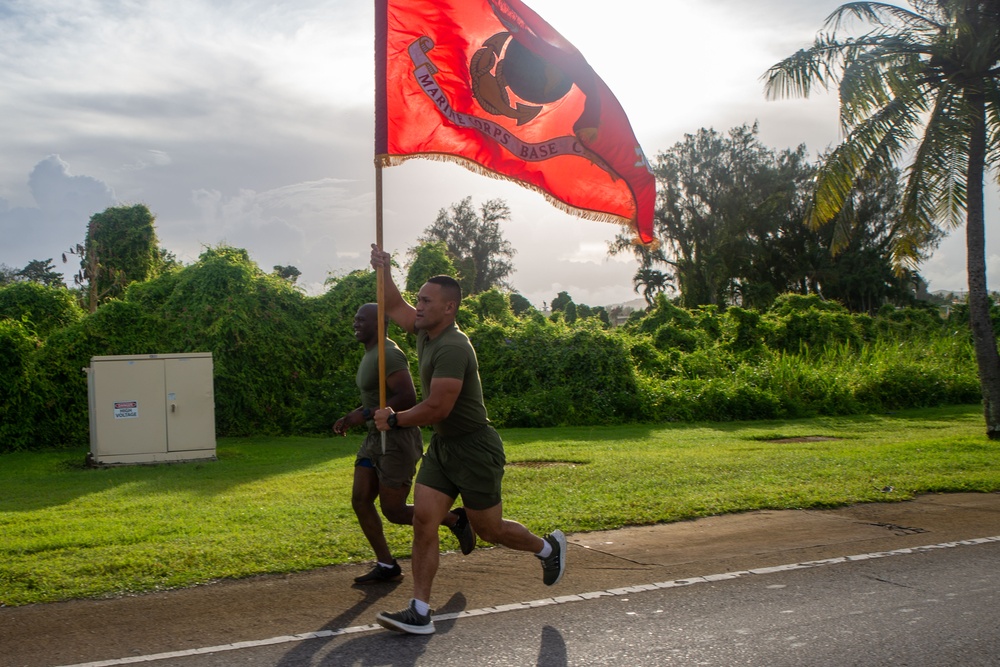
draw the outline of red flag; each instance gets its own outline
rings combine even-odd
[[[583,217],[631,224],[644,244],[653,241],[654,178],[620,103],[579,52],[554,29],[519,0],[376,0],[376,157],[386,166],[414,157],[454,160],[477,172],[514,181],[544,194],[554,205]]]

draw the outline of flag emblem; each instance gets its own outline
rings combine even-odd
[[[566,95],[572,87],[572,80],[557,68],[529,51],[512,37],[510,32],[502,32],[491,36],[473,56],[470,65],[471,84],[474,95],[480,106],[489,113],[515,119],[519,125],[529,122],[541,111],[543,107],[519,102],[513,107],[510,103],[508,89],[514,92],[520,99],[539,104],[555,102]]]

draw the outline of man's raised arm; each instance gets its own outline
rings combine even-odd
[[[391,258],[389,254],[381,250],[376,244],[371,244],[371,265],[375,271],[384,271],[385,308],[386,312],[393,321],[408,333],[415,333],[415,322],[416,312],[414,308],[404,300],[391,275]]]

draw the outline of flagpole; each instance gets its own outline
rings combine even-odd
[[[386,335],[385,324],[385,280],[390,267],[386,265],[376,273],[377,281],[377,335],[379,391],[380,409],[386,408],[387,399],[385,371],[386,367],[385,350],[385,339]],[[382,166],[381,161],[376,157],[375,165],[376,244],[380,252],[383,250],[383,221],[382,198]],[[386,432],[381,431],[381,446],[384,455],[386,447]]]

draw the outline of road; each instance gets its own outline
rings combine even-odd
[[[1000,541],[744,576],[677,587],[438,621],[436,635],[429,637],[401,636],[377,628],[329,638],[319,638],[157,661],[161,667],[310,667],[314,666],[403,667],[419,665],[521,667],[672,665],[802,667],[837,667],[877,665],[916,666],[983,666],[1000,664],[1000,610],[997,585]],[[459,596],[449,606],[462,606]]]
[[[248,666],[569,665],[895,665],[1000,665],[1000,494],[927,495],[909,502],[869,504],[824,511],[755,512],[666,525],[571,535],[566,579],[553,588],[542,586],[535,560],[504,549],[478,549],[469,556],[445,553],[435,595],[437,634],[427,637],[400,636],[371,625],[378,610],[400,608],[409,597],[409,580],[394,586],[352,587],[349,580],[367,566],[339,566],[296,575],[256,578],[146,596],[0,609],[0,666],[19,667],[150,665],[157,667]]]

